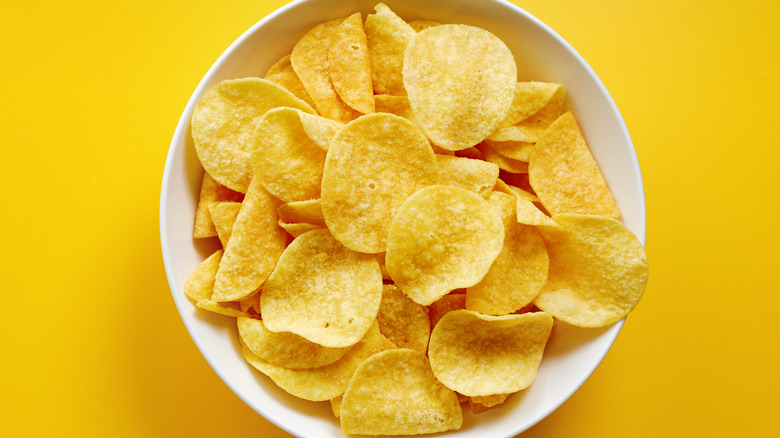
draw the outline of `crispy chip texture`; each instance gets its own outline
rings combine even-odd
[[[534,227],[515,222],[517,197],[494,191],[487,200],[502,218],[505,226],[505,235],[503,248],[482,281],[466,290],[466,308],[485,314],[496,315],[503,315],[511,313],[529,304],[537,296],[547,280],[549,261],[544,241]]]
[[[286,232],[278,226],[276,212],[280,203],[265,190],[257,179],[253,179],[235,222],[217,274],[214,292],[212,299],[219,302],[240,300],[255,293],[274,268],[287,242]]]
[[[314,199],[312,200],[300,201],[287,203],[280,205],[277,212],[281,221],[288,223],[304,223],[315,224],[325,226],[325,222],[322,212],[320,199]]]
[[[384,285],[381,304],[377,317],[377,322],[383,335],[400,348],[410,348],[426,354],[430,331],[430,323],[427,309],[413,301],[394,285]]]
[[[499,169],[498,165],[484,161],[462,157],[439,155],[436,156],[439,164],[440,174],[439,183],[461,187],[479,194],[479,195],[486,199],[494,187],[499,174]]]
[[[187,297],[196,302],[206,299],[210,299],[213,292],[215,277],[223,254],[223,250],[218,250],[202,261],[192,273],[185,283],[183,292]]]
[[[352,108],[365,114],[374,112],[373,87],[371,77],[371,69],[366,36],[360,12],[351,15],[341,23],[341,27],[337,35],[333,38],[328,55],[328,71],[335,90],[343,101]]]
[[[446,24],[426,29],[418,33],[411,41],[404,57],[403,78],[411,106],[423,131],[434,144],[449,150],[462,150],[478,144],[494,131],[505,117],[513,101],[517,80],[516,64],[512,53],[500,39],[486,30],[466,25]]]
[[[504,403],[510,394],[494,394],[496,395],[485,396],[481,396],[469,397],[469,403],[470,407],[474,413],[478,413],[483,412],[491,408],[499,405]]]
[[[483,142],[478,145],[477,147],[480,151],[484,160],[496,164],[500,169],[510,173],[528,173],[528,163],[521,161],[509,158],[496,152],[488,144]]]
[[[418,351],[410,349],[393,349],[376,354],[364,362],[356,371],[343,397],[340,412],[342,431],[347,434],[384,435],[410,435],[441,432],[460,428],[463,420],[461,407],[456,394],[437,381],[432,372],[427,358]]]
[[[569,213],[602,215],[617,218],[621,215],[619,210],[572,114],[568,111],[551,125],[532,150],[528,168],[530,183],[546,210],[552,214]]]
[[[241,208],[241,203],[225,201],[226,202],[218,202],[210,204],[209,209],[210,214],[223,248],[227,246],[229,239],[232,234],[232,229]]]
[[[245,358],[251,365],[270,378],[280,387],[291,394],[303,399],[313,401],[325,401],[343,395],[353,375],[360,364],[373,355],[382,351],[395,348],[393,344],[382,336],[374,323],[364,337],[351,348],[339,359],[331,364],[322,367],[302,369],[289,369],[277,366],[263,360],[256,355],[244,344],[243,349],[243,354]]]
[[[300,122],[303,129],[306,134],[317,146],[326,151],[328,150],[330,141],[335,134],[344,127],[343,123],[338,122],[312,114],[299,112]]]
[[[286,332],[277,333],[269,331],[261,320],[240,316],[237,320],[238,331],[242,342],[256,355],[262,360],[281,367],[291,369],[315,368],[331,364],[339,359],[348,351],[350,347],[338,348],[328,348],[312,342],[292,333]]]
[[[432,332],[429,348],[430,363],[436,377],[448,388],[468,396],[484,396],[516,392],[526,388],[534,381],[553,322],[552,316],[543,312],[527,313],[519,315],[490,316],[467,310],[455,310],[444,315]]]
[[[261,310],[266,327],[273,332],[289,331],[326,347],[344,347],[352,345],[362,338],[376,318],[382,295],[382,280],[379,265],[375,257],[350,250],[338,242],[327,229],[316,229],[300,235],[286,248],[274,270],[263,287],[261,298]]]
[[[210,215],[209,206],[213,203],[223,201],[236,201],[240,202],[243,198],[242,194],[229,189],[216,182],[208,173],[204,172],[202,180],[198,203],[195,215],[195,222],[193,234],[193,238],[205,238],[218,235],[217,231]]]
[[[322,182],[322,211],[328,227],[336,238],[347,247],[356,251],[368,253],[385,252],[388,229],[397,210],[408,196],[420,189],[438,182],[439,168],[435,155],[427,140],[418,127],[407,120],[389,113],[376,113],[361,117],[350,123],[333,138],[327,155]]]
[[[462,188],[452,186],[434,185],[423,189],[410,196],[401,207],[392,222],[388,236],[386,260],[387,269],[395,284],[417,303],[429,305],[454,289],[472,286],[482,280],[491,265],[502,249],[504,238],[504,226],[500,217],[480,195]]]
[[[632,232],[621,222],[613,218],[592,215],[560,214],[552,217],[559,227],[540,227],[548,248],[550,263],[548,282],[534,302],[541,309],[570,324],[583,327],[598,327],[607,325],[623,319],[636,305],[643,295],[648,277],[648,263],[644,248]]]
[[[454,310],[465,309],[466,307],[466,294],[460,293],[451,293],[442,297],[428,306],[430,323],[431,330],[433,329],[443,316],[447,313]]]
[[[373,87],[376,94],[386,94],[399,96],[406,95],[403,80],[403,71],[404,53],[409,43],[416,33],[414,29],[392,11],[383,3],[379,3],[374,8],[376,12],[367,16],[365,22],[365,31],[367,38],[372,74]]]
[[[430,27],[441,25],[442,23],[436,21],[428,20],[413,20],[408,23],[411,28],[418,32],[419,32]]]
[[[253,138],[252,162],[255,176],[270,193],[284,202],[303,201],[319,198],[326,152],[310,139],[303,127],[298,111],[291,108],[276,108],[267,112],[259,122]]]
[[[246,193],[252,177],[251,158],[251,141],[256,126],[262,116],[270,109],[281,106],[296,108],[306,112],[315,112],[309,105],[275,83],[259,78],[244,78],[219,82],[203,95],[193,111],[191,122],[192,135],[197,154],[205,170],[219,183],[233,190]]]
[[[311,98],[293,69],[290,60],[290,55],[286,55],[278,61],[269,69],[264,78],[281,86],[289,91],[297,97],[304,101],[313,108],[315,108],[314,102]]]
[[[547,105],[556,93],[562,90],[562,85],[554,83],[537,82],[533,82],[518,82],[515,89],[514,99],[505,119],[501,122],[500,127],[508,127],[524,120],[537,113]]]
[[[314,102],[317,110],[320,115],[327,118],[345,123],[358,117],[360,113],[350,107],[340,98],[333,85],[328,70],[328,54],[333,41],[337,38],[343,19],[336,19],[317,25],[304,35],[293,48],[291,55],[291,65],[307,92]]]

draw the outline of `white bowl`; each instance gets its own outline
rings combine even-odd
[[[164,262],[173,297],[182,319],[196,345],[217,374],[250,407],[281,428],[296,436],[322,438],[343,436],[327,402],[315,403],[300,400],[286,393],[246,363],[241,354],[234,320],[198,309],[183,295],[183,285],[196,266],[217,247],[214,240],[198,241],[192,238],[193,220],[202,172],[191,139],[189,121],[195,102],[214,84],[224,79],[263,75],[273,62],[291,51],[294,44],[305,32],[318,23],[360,11],[365,16],[379,0],[297,0],[264,18],[237,39],[212,66],[190,98],[174,133],[163,175],[160,210],[161,243]],[[502,0],[450,0],[402,1],[384,0],[403,19],[424,19],[481,26],[499,36],[514,53],[518,66],[519,80],[536,80],[562,83],[567,93],[567,104],[574,113],[621,210],[623,222],[644,242],[646,225],[643,185],[633,145],[619,111],[602,83],[580,55],[550,28],[520,8]],[[530,388],[509,398],[506,404],[475,416],[465,409],[463,429],[446,435],[461,437],[510,437],[528,429],[553,411],[576,391],[597,367],[613,343],[622,326],[622,322],[600,329],[580,329],[560,323],[549,345],[535,381]]]

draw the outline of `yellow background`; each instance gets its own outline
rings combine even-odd
[[[165,156],[174,128],[191,92],[221,52],[248,27],[286,1],[79,1],[67,2],[8,2],[0,15],[0,122],[3,252],[0,363],[0,436],[288,436],[247,407],[222,383],[200,355],[177,314],[164,274],[158,232],[159,193]],[[587,60],[612,93],[635,143],[645,183],[648,218],[647,248],[652,273],[645,297],[628,321],[602,365],[569,401],[523,436],[768,436],[780,433],[776,399],[780,386],[778,329],[780,244],[778,186],[780,116],[780,1],[730,1],[518,0],[514,1],[559,32]]]

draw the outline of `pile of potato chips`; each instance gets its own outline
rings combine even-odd
[[[261,78],[225,80],[212,87],[197,104],[191,122],[193,142],[205,171],[195,221],[194,238],[218,237],[223,247],[201,263],[186,283],[185,293],[200,308],[236,318],[245,360],[289,393],[310,401],[329,401],[346,434],[403,435],[439,432],[461,428],[463,402],[476,412],[495,406],[532,384],[556,319],[581,327],[601,327],[621,320],[634,308],[644,291],[648,273],[644,247],[618,219],[620,213],[572,114],[566,111],[563,87],[559,84],[517,81],[517,67],[510,49],[489,31],[465,25],[403,20],[381,2],[364,20],[359,13],[315,26]]]

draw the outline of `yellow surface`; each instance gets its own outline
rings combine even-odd
[[[224,48],[252,24],[286,1],[78,1],[70,2],[9,2],[0,14],[1,104],[3,214],[0,219],[6,242],[1,261],[4,297],[0,335],[0,436],[228,436],[288,437],[233,395],[201,357],[178,316],[166,282],[159,246],[158,203],[163,164],[174,127],[192,90]],[[584,56],[607,86],[625,118],[637,150],[645,182],[648,217],[649,288],[600,368],[568,402],[523,437],[771,436],[780,434],[775,395],[780,389],[777,310],[780,304],[778,206],[780,67],[780,2],[761,0],[729,1],[515,0],[556,30]]]

